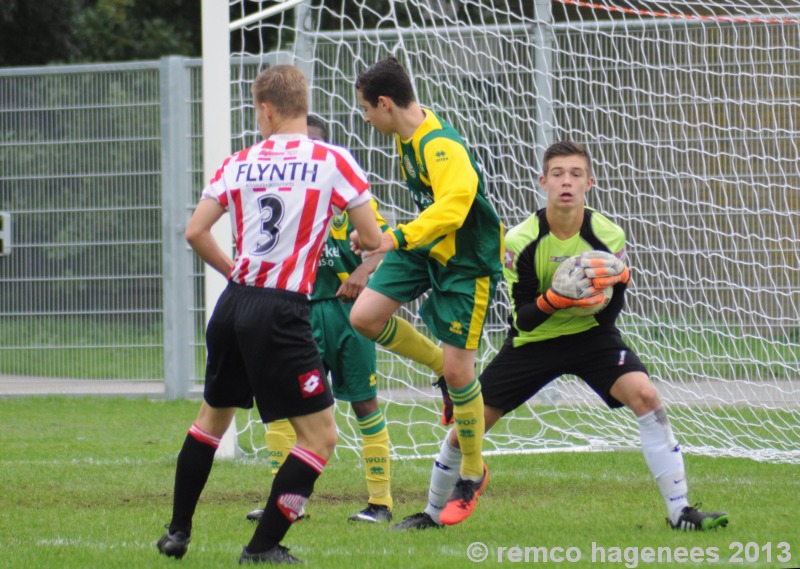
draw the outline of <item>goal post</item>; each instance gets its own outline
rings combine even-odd
[[[254,18],[233,33],[242,53],[235,53],[231,92],[247,92],[255,67],[268,65],[277,55],[304,68],[311,84],[312,111],[329,122],[332,141],[350,149],[370,176],[373,191],[384,214],[402,224],[417,214],[401,180],[392,141],[365,125],[355,100],[354,80],[359,71],[380,58],[394,54],[410,69],[420,102],[438,111],[462,133],[485,172],[489,195],[506,227],[514,226],[543,204],[537,186],[543,150],[553,140],[570,139],[586,144],[594,156],[596,184],[589,196],[590,205],[607,213],[626,230],[634,282],[618,326],[648,367],[684,448],[690,453],[800,463],[800,232],[800,100],[800,0],[715,4],[670,3],[670,12],[619,7],[624,3],[559,0],[472,2],[409,0],[403,3],[341,0],[334,11],[323,1],[295,3],[290,11]],[[630,412],[608,410],[580,380],[566,376],[493,428],[486,438],[486,452],[525,452],[638,447],[638,428]],[[434,456],[445,429],[438,424],[438,397],[429,372],[379,349],[379,397],[385,407],[395,457]],[[491,307],[478,360],[480,372],[503,342],[509,309],[507,292],[502,284]],[[347,405],[337,403],[340,449],[360,449],[357,425]],[[231,111],[241,119],[232,137],[244,147],[258,136],[247,101],[240,101]],[[253,414],[239,432],[239,443],[248,453],[263,451],[263,428]],[[402,316],[425,331],[414,304],[402,309]],[[244,0],[231,0],[231,11],[244,11]]]
[[[232,152],[231,138],[230,61],[230,42],[228,30],[229,11],[226,3],[215,0],[202,0],[201,8],[203,61],[202,67],[203,117],[203,167],[204,181],[210,180],[221,164]],[[226,285],[226,279],[206,263],[204,269],[204,293],[205,319],[206,324],[219,297]],[[242,454],[237,442],[236,416],[221,440],[215,456],[221,459],[234,458]],[[212,228],[212,234],[223,249],[232,252],[232,241],[231,224],[228,216],[223,216]]]

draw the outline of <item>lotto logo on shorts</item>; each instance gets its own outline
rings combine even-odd
[[[299,382],[301,391],[303,398],[309,398],[320,394],[325,391],[322,376],[317,369],[313,371],[299,376]]]

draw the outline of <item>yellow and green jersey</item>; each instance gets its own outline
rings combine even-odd
[[[499,274],[502,262],[503,227],[492,205],[487,199],[483,174],[458,132],[428,109],[424,109],[427,117],[409,140],[403,140],[397,135],[397,143],[403,177],[421,214],[411,222],[398,225],[393,234],[398,248],[415,249],[428,249],[428,255],[456,273],[471,276]]]
[[[336,293],[339,287],[362,262],[362,257],[351,251],[349,235],[355,229],[346,210],[339,216],[333,218],[331,230],[319,261],[317,273],[310,298],[312,301],[336,298]],[[377,201],[371,199],[370,204],[378,224],[384,233],[391,228],[378,211]]]
[[[521,330],[517,325],[517,316],[520,309],[527,305],[536,303],[536,298],[550,287],[554,273],[563,260],[589,250],[600,250],[612,253],[623,259],[625,252],[625,235],[622,228],[600,213],[587,207],[584,212],[584,220],[579,232],[566,240],[559,239],[550,232],[544,209],[540,210],[518,225],[510,229],[505,240],[504,276],[508,285],[513,317],[513,328],[511,333],[515,347],[529,343],[582,332],[599,325],[595,316],[578,316],[559,309],[538,326],[529,331]]]

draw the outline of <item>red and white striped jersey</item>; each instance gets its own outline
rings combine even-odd
[[[302,135],[275,135],[226,159],[202,194],[201,199],[215,199],[230,213],[236,249],[234,264],[229,280],[251,286],[280,289],[311,294],[319,259],[328,235],[332,217],[351,207],[370,201],[369,184],[366,176],[349,151],[330,144],[312,140]]]

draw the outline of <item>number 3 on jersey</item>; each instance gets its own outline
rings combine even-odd
[[[256,255],[262,255],[272,250],[278,244],[280,230],[279,224],[283,217],[284,209],[284,204],[277,196],[271,195],[266,195],[259,198],[258,203],[262,216],[261,223],[261,233],[266,236],[266,242],[263,243],[259,242],[251,254]]]

